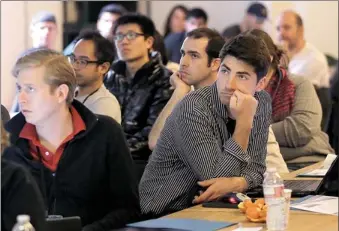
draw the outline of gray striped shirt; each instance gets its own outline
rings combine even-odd
[[[271,115],[271,99],[267,92],[262,91],[255,94],[255,98],[259,101],[250,136],[248,149],[245,153],[231,136],[227,125],[228,119],[226,106],[221,103],[218,96],[216,84],[190,93],[176,106],[166,122],[156,146],[149,160],[139,186],[141,208],[143,213],[161,214],[167,211],[175,211],[184,209],[192,205],[193,195],[197,189],[197,181],[205,180],[218,177],[232,177],[241,176],[245,178],[250,188],[261,184],[263,180],[263,174],[266,168],[265,164],[267,141]]]

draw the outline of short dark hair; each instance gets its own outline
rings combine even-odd
[[[113,3],[112,4],[104,5],[106,6],[102,7],[99,13],[98,18],[99,19],[101,18],[102,14],[107,12],[113,14],[117,14],[121,16],[127,13],[127,11],[122,5]]]
[[[190,18],[203,18],[206,24],[208,20],[208,16],[207,14],[203,9],[199,8],[194,8],[190,10],[187,15],[186,20],[188,20]]]
[[[79,35],[75,40],[75,44],[81,40],[91,41],[94,43],[95,49],[95,55],[98,60],[103,63],[106,62],[112,63],[115,57],[115,52],[113,44],[108,40],[102,36],[99,32],[95,30],[88,29],[83,31],[79,34]]]
[[[272,39],[265,31],[257,29],[253,29],[253,30],[248,31],[248,33],[254,35],[258,37],[264,41],[268,49],[270,54],[273,58],[271,65],[272,68],[276,69],[279,67],[281,59],[284,58],[287,60],[287,65],[288,63],[288,59],[287,55],[284,50],[275,45]],[[287,66],[283,67],[286,68],[287,68]]]
[[[225,42],[221,35],[215,30],[208,28],[198,28],[187,33],[187,38],[191,38],[195,39],[206,38],[208,39],[208,43],[205,50],[208,56],[208,65],[210,65],[212,61],[212,59],[217,58],[219,57],[219,53]]]
[[[256,36],[246,33],[242,33],[227,41],[221,50],[219,57],[223,60],[229,55],[234,57],[252,66],[254,69],[257,76],[257,81],[263,78],[267,74],[270,64],[270,54],[268,49],[264,41],[260,38]]]
[[[131,24],[138,24],[142,32],[145,36],[146,38],[152,36],[150,37],[154,37],[155,33],[155,27],[153,21],[148,17],[144,15],[137,13],[130,13],[126,14],[117,19],[117,20],[115,23],[113,30],[113,34],[115,34],[118,27],[122,25]]]

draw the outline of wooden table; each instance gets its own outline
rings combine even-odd
[[[200,205],[193,207],[169,215],[166,217],[177,218],[204,219],[214,221],[221,221],[230,222],[241,223],[243,227],[264,227],[263,230],[267,230],[265,223],[253,223],[248,221],[243,213],[241,213],[238,209],[216,208],[205,208]],[[286,231],[334,231],[338,230],[338,216],[318,214],[304,211],[300,211],[290,210],[290,217],[288,227]],[[283,179],[294,179],[297,174],[309,171],[318,168],[322,166],[322,162],[318,163],[288,174],[284,174]],[[224,229],[220,229],[223,231],[230,231],[235,229],[239,226],[235,225]],[[311,178],[315,180],[320,180],[318,179]],[[307,178],[301,178],[304,179],[311,179]]]

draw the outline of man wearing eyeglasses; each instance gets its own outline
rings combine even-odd
[[[138,177],[141,178],[144,168],[151,153],[148,147],[148,135],[153,125],[159,114],[170,98],[173,92],[170,88],[169,78],[172,73],[162,64],[160,55],[156,52],[150,52],[153,46],[155,30],[154,23],[148,17],[138,14],[127,14],[118,19],[113,30],[115,46],[120,60],[116,62],[112,65],[112,71],[106,78],[104,82],[106,87],[116,96],[120,104],[122,113],[122,124],[132,156],[135,161],[138,172]]]
[[[97,32],[93,30],[87,30],[80,34],[77,38],[72,54],[68,56],[70,62],[73,66],[76,73],[78,88],[76,92],[75,98],[82,103],[94,113],[110,116],[119,123],[121,123],[121,114],[119,102],[117,101],[116,97],[107,90],[103,83],[104,75],[107,73],[114,58],[114,48],[112,43],[103,37]]]

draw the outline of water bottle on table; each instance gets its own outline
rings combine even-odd
[[[18,215],[17,218],[17,222],[13,228],[12,231],[36,231],[30,222],[30,216],[26,215]]]
[[[276,168],[268,168],[264,176],[263,188],[265,200],[267,207],[267,212],[266,223],[268,231],[282,231],[286,229],[286,209],[284,193],[284,184],[282,179],[278,173]]]

